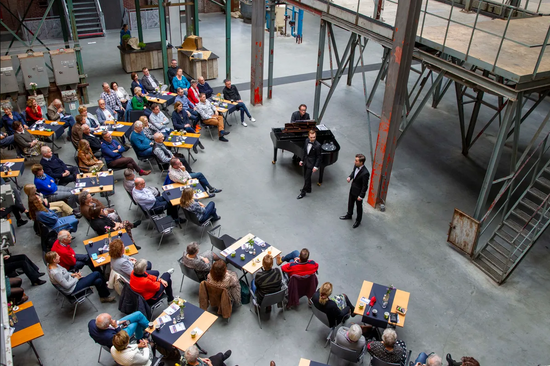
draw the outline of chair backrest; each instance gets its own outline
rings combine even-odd
[[[232,304],[230,300],[229,294],[227,289],[218,287],[210,284],[206,281],[201,281],[201,285],[203,282],[206,289],[208,301],[212,307],[218,307],[218,314],[221,314],[223,318],[229,318],[232,313]],[[227,307],[222,299],[227,298]]]
[[[137,206],[138,206],[134,199],[133,198],[132,194],[125,189],[124,189],[130,198],[133,204]]]
[[[400,363],[391,363],[383,361],[379,359],[374,356],[372,356],[371,359],[371,366],[400,366]]]
[[[212,233],[213,230],[210,230],[207,232],[210,239],[212,245],[218,249],[222,251],[226,249],[226,247],[224,241]]]
[[[163,184],[164,185],[168,185],[174,183],[170,178],[169,175],[167,175]]]
[[[323,312],[315,307],[315,305],[312,305],[311,310],[312,308],[313,313],[315,316],[317,318],[324,324],[328,327],[330,328],[330,322],[329,324],[328,316]]]
[[[291,298],[290,293],[297,293],[299,297],[306,296],[309,298],[314,294],[318,286],[318,280],[316,274],[306,275],[308,276],[291,275],[288,283],[289,293],[289,300]],[[297,291],[293,291],[295,286],[298,287]],[[291,306],[297,304],[294,304],[289,301],[289,303]]]
[[[202,226],[197,216],[193,213],[183,208],[184,215],[187,220],[199,226]]]
[[[147,214],[150,218],[152,221],[154,225],[156,230],[160,233],[173,228],[176,226],[175,220],[170,216],[165,216],[161,218],[157,219],[154,219],[148,211]]]
[[[202,282],[201,281],[198,276],[195,270],[186,266],[183,262],[183,257],[181,257],[178,261],[181,270],[183,275],[198,283]]]
[[[366,346],[364,346],[359,350],[352,350],[338,345],[335,341],[331,341],[330,351],[338,357],[347,361],[355,363],[359,362],[366,349]],[[394,365],[393,363],[389,365]]]
[[[261,307],[265,307],[270,306],[277,304],[282,303],[285,298],[286,294],[286,289],[281,289],[280,291],[273,293],[265,295],[262,301],[261,306]]]

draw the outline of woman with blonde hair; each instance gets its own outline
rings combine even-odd
[[[82,117],[82,124],[86,124],[89,125],[91,130],[93,130],[97,129],[100,125],[99,121],[91,114],[88,114],[87,107],[83,105],[81,105],[78,109],[79,113]]]
[[[113,336],[113,345],[111,348],[111,354],[116,363],[123,366],[151,366],[153,354],[150,348],[148,341],[144,339],[139,340],[139,342],[134,344],[130,344],[130,338],[128,334],[125,330],[121,330]]]
[[[132,110],[143,111],[148,117],[151,113],[151,111],[149,107],[149,103],[146,97],[143,95],[141,87],[138,86],[134,88],[134,95],[132,99],[131,100],[131,106]]]
[[[330,282],[325,282],[315,293],[312,297],[313,306],[327,315],[329,322],[331,328],[343,322],[343,320],[353,314],[354,308],[353,304],[350,301],[346,294],[332,295],[333,287]]]
[[[73,215],[73,210],[68,204],[63,201],[58,201],[50,202],[44,197],[42,193],[37,192],[35,184],[26,184],[24,187],[24,191],[28,197],[35,197],[44,207],[52,210],[56,212],[60,216],[66,216]],[[80,219],[81,215],[79,214],[74,216]]]
[[[241,287],[239,282],[238,277],[235,272],[228,270],[226,264],[223,260],[218,260],[213,263],[210,272],[207,277],[207,283],[217,287],[226,289],[233,304],[233,306],[241,306]]]
[[[88,140],[83,139],[78,142],[78,164],[81,171],[85,172],[89,172],[95,170],[100,171],[103,167],[103,162],[95,157],[91,149]]]
[[[195,201],[193,188],[189,187],[183,188],[182,194],[180,198],[180,205],[186,210],[196,215],[198,219],[201,224],[210,218],[211,218],[213,222],[222,218],[217,214],[214,202],[210,201],[206,207],[196,199]]]
[[[63,217],[59,217],[57,213],[44,206],[43,202],[47,201],[37,195],[35,186],[31,184],[24,185],[24,190],[28,197],[29,217],[34,221],[38,221],[50,229],[58,232],[64,229],[68,230],[71,232],[76,232],[78,227],[79,220],[73,215]]]
[[[143,133],[146,137],[152,141],[154,140],[154,134],[160,131],[153,126],[154,125],[149,124],[148,118],[145,116],[141,116],[139,119],[140,122],[142,122],[143,128]]]

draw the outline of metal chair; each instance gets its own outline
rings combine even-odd
[[[400,363],[391,363],[383,361],[373,356],[371,358],[370,365],[373,366],[400,366]]]
[[[211,219],[212,218],[209,218],[205,221],[202,223],[200,222],[195,214],[185,209],[183,209],[184,215],[187,221],[186,224],[186,229],[189,222],[191,222],[201,228],[201,237],[199,243],[203,242],[202,241],[202,238],[205,230],[208,225],[213,226]]]
[[[154,155],[154,159],[156,162],[161,174],[168,173],[169,169],[169,163],[164,163],[161,161],[159,159],[156,155]]]
[[[130,202],[129,209],[130,211],[132,204],[133,204],[137,206],[137,204],[133,198],[132,194],[125,189],[126,192],[130,198]],[[143,214],[142,217],[143,219]]]
[[[314,316],[320,320],[323,324],[330,328],[330,331],[326,339],[326,342],[324,347],[326,348],[329,343],[336,328],[338,324],[333,327],[330,327],[330,323],[328,318],[326,314],[320,310],[315,307],[315,305],[312,305],[311,308],[312,310],[312,314],[308,323],[306,330],[307,331],[312,319]],[[349,316],[343,318],[341,324],[343,324],[349,317]]]
[[[265,295],[263,299],[261,304],[257,304],[257,297],[253,291],[250,292],[252,296],[251,307],[250,312],[254,307],[256,310],[257,317],[259,324],[260,328],[262,329],[261,320],[261,316],[262,310],[269,306],[278,304],[282,307],[283,319],[286,320],[284,313],[284,302],[286,294],[286,287],[277,292]]]
[[[61,307],[63,309],[65,298],[70,304],[74,306],[73,316],[72,319],[73,324],[78,306],[78,305],[82,303],[87,300],[91,303],[97,313],[98,311],[94,304],[87,298],[94,293],[92,287],[88,287],[75,294],[65,295],[56,284],[52,284],[60,294],[61,293],[63,296]]]
[[[152,222],[153,226],[158,233],[161,234],[157,250],[159,249],[165,234],[171,233],[173,228],[176,226],[176,223],[172,217],[167,215],[165,216],[156,215],[152,215],[149,210],[147,210],[138,204],[138,205],[142,210],[150,221],[147,228],[148,230]]]
[[[360,363],[362,364],[366,349],[366,344],[359,350],[352,350],[341,346],[336,343],[335,340],[331,340],[330,344],[330,348],[329,355],[327,359],[327,365],[329,361],[331,354],[334,354],[340,358],[349,362],[356,363]]]
[[[225,250],[228,247],[235,243],[236,241],[234,238],[226,234],[222,235],[221,237],[219,236],[221,231],[221,225],[217,225],[217,226],[207,231],[209,237],[211,242],[212,246],[211,250],[215,247],[221,251]],[[217,235],[213,234],[215,230],[219,230],[218,231]]]
[[[96,362],[100,363],[100,361],[102,350],[105,350],[110,356],[110,348],[106,347],[107,346],[100,345],[100,349],[98,359],[98,361]]]
[[[205,130],[209,130],[208,131],[212,140],[214,140],[212,133],[212,129],[217,127],[212,125],[208,125],[203,122],[202,117],[199,121],[201,128],[201,129]]]
[[[186,266],[183,262],[183,257],[181,257],[178,261],[182,274],[182,278],[180,286],[180,291],[181,293],[183,282],[185,277],[187,277],[196,282],[200,284],[201,282],[195,270]]]

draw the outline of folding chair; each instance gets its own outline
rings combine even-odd
[[[222,251],[236,242],[236,240],[230,236],[226,234],[222,235],[221,237],[219,236],[221,231],[221,225],[217,225],[217,226],[207,231],[209,237],[211,242],[212,246],[211,250],[215,247],[221,251]],[[215,230],[219,230],[218,231],[217,235],[213,234]]]
[[[94,293],[92,287],[88,287],[75,294],[65,295],[56,284],[52,284],[60,294],[61,293],[63,296],[61,308],[63,308],[66,299],[70,304],[74,306],[73,316],[72,319],[73,324],[78,306],[78,305],[82,303],[87,300],[91,303],[97,313],[98,311],[94,304],[87,298]]]
[[[138,204],[142,211],[150,221],[148,225],[147,230],[153,223],[153,226],[158,233],[161,234],[157,250],[159,249],[165,234],[173,232],[171,231],[176,225],[176,223],[172,217],[168,215],[164,216],[156,215],[152,215],[149,210],[147,210]]]
[[[400,366],[400,363],[391,363],[383,361],[373,356],[372,355],[370,365],[373,366]]]
[[[307,331],[312,319],[314,316],[320,320],[323,324],[330,328],[330,331],[326,339],[326,342],[324,347],[326,348],[329,343],[336,328],[339,324],[337,324],[333,327],[330,327],[330,323],[326,314],[315,307],[315,305],[310,306],[312,310],[312,314],[308,323],[306,330]],[[343,318],[340,324],[343,324],[349,317],[349,316]]]
[[[285,299],[286,293],[286,288],[284,288],[279,291],[274,293],[265,295],[263,299],[261,304],[257,304],[257,298],[254,292],[250,292],[252,296],[251,307],[250,312],[254,307],[256,310],[257,317],[259,325],[262,330],[261,318],[260,314],[262,313],[262,310],[269,306],[278,304],[281,306],[284,320],[286,320],[284,313],[284,305],[283,303]]]
[[[356,363],[363,363],[363,359],[366,349],[366,344],[359,350],[352,350],[341,346],[336,343],[335,340],[331,340],[329,355],[327,359],[327,365],[329,361],[331,354],[334,354],[340,358],[349,362]]]
[[[200,124],[201,128],[208,131],[212,140],[214,140],[212,133],[212,129],[215,128],[217,129],[217,127],[212,125],[208,125],[203,122],[201,118],[198,123]]]
[[[187,210],[183,209],[184,215],[187,220],[186,225],[186,229],[189,222],[191,222],[201,228],[201,237],[199,243],[202,242],[202,238],[205,230],[208,225],[213,226],[211,219],[211,218],[208,219],[202,223],[200,222],[195,214]]]
[[[178,263],[182,272],[182,280],[180,286],[180,293],[182,288],[183,282],[185,277],[187,277],[196,282],[200,284],[201,282],[195,270],[186,266],[183,262],[183,257],[181,257],[178,261]]]

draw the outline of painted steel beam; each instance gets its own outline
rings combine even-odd
[[[163,61],[163,76],[165,85],[169,85],[168,68],[168,63],[169,63],[167,54],[167,50],[166,45],[167,45],[166,38],[166,14],[165,3],[159,0],[158,5],[159,23],[160,29],[161,49]]]
[[[274,51],[275,17],[275,4],[271,3],[269,6],[270,17],[269,28],[269,39],[268,60],[269,58],[268,65],[268,88],[267,86],[268,99],[272,99],[273,82],[274,72]]]
[[[225,31],[226,41],[225,45],[226,53],[226,79],[231,79],[231,4],[231,0],[225,0]]]
[[[74,14],[73,4],[73,0],[66,0],[67,7],[71,29],[73,37],[73,46],[75,50],[75,54],[80,78],[80,84],[86,84],[86,74],[84,70],[84,66],[82,56],[76,24],[76,20]],[[89,99],[88,94],[87,87],[82,87],[82,100],[84,104],[89,103]]]
[[[374,207],[386,201],[387,194],[394,160],[398,134],[403,112],[404,102],[407,95],[407,87],[411,65],[422,0],[401,1],[398,6],[393,37],[393,43],[388,70],[377,143],[368,196],[368,203]]]
[[[250,90],[251,104],[254,105],[263,104],[263,84],[264,62],[264,33],[266,12],[265,1],[252,1],[251,41],[251,77]]]
[[[316,75],[315,92],[314,99],[313,120],[318,121],[320,105],[322,83],[323,65],[324,59],[325,43],[327,31],[327,22],[321,19],[320,24],[319,42]]]
[[[136,17],[136,21],[138,29],[138,36],[139,42],[143,42],[143,32],[142,28],[141,15],[140,0],[135,0]]]

